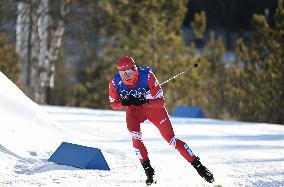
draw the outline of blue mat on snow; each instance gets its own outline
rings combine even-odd
[[[111,170],[110,169],[100,149],[96,148],[88,147],[80,145],[68,143],[66,142],[62,142],[61,144],[48,160],[48,161],[56,163],[75,167],[85,169]]]
[[[177,117],[182,117],[199,118],[206,118],[205,114],[201,108],[200,107],[186,106],[177,106],[174,111],[173,110],[172,116]]]

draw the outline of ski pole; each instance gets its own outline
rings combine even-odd
[[[193,64],[190,66],[186,68],[181,72],[171,77],[165,81],[160,84],[161,87],[163,84],[165,84],[171,80],[176,78],[187,71],[191,70],[193,68],[197,68],[198,66],[198,64],[196,63],[194,64]]]

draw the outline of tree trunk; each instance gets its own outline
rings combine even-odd
[[[26,91],[29,97],[39,104],[48,104],[49,96],[48,92],[54,85],[55,64],[58,58],[59,50],[65,28],[65,23],[66,17],[70,11],[69,4],[70,6],[70,0],[53,1],[45,0],[36,1],[34,0],[27,0],[18,2],[17,36],[17,50],[20,60],[22,63],[22,79],[26,86]]]
[[[18,16],[17,15],[16,34],[16,50],[21,63],[21,68],[20,66],[21,72],[20,77],[22,84],[23,82],[26,86],[26,91],[29,97],[30,95],[31,97],[30,89],[29,91],[30,83],[30,72],[31,66],[30,68],[31,62],[30,64],[31,58],[31,30],[32,22],[31,24],[32,19],[31,14],[31,4],[25,1],[20,1],[17,6],[17,10]]]

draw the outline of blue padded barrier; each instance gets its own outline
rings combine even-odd
[[[61,144],[48,160],[48,161],[56,163],[75,167],[85,169],[111,170],[110,169],[100,149],[96,148],[88,147],[80,145],[64,142],[61,143]]]
[[[172,116],[177,117],[182,117],[199,118],[206,118],[205,114],[201,108],[200,107],[186,106],[177,106],[174,111],[173,110]]]

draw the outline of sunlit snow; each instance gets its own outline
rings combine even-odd
[[[26,97],[17,87],[0,72],[0,186],[77,186],[99,186],[145,186],[145,174],[134,152],[128,131],[126,127],[124,111],[98,110],[81,108],[63,107],[39,106]],[[144,142],[148,149],[151,162],[156,171],[158,182],[154,186],[160,187],[211,186],[220,185],[224,187],[231,186],[284,186],[284,126],[279,125],[216,120],[211,119],[172,118],[173,126],[176,136],[186,142],[201,159],[202,163],[212,171],[216,180],[213,184],[206,183],[197,173],[190,164],[185,161],[181,155],[164,141],[155,126],[148,122],[142,124],[142,129]],[[53,163],[46,161],[63,141],[101,149],[111,169],[111,171],[85,170]]]

